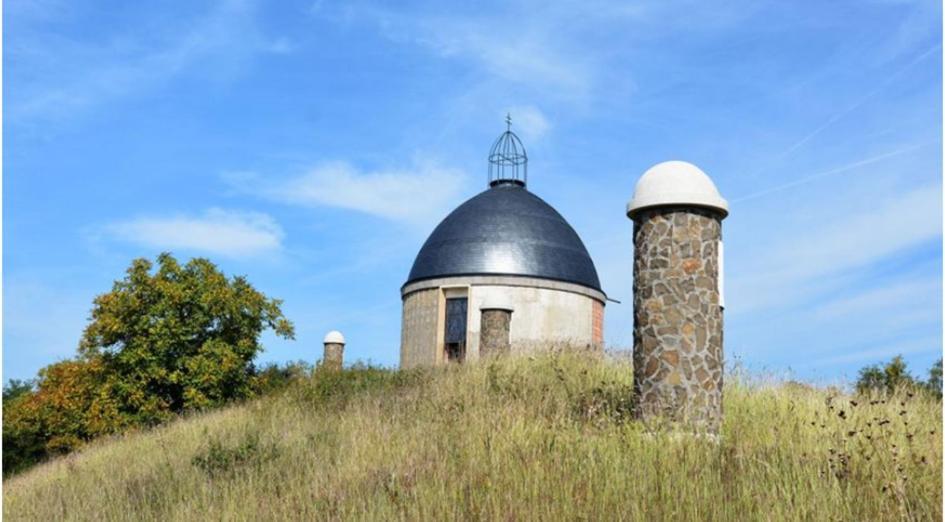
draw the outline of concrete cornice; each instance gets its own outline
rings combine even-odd
[[[586,296],[606,304],[606,295],[602,292],[585,286],[567,282],[524,276],[477,275],[468,276],[454,276],[416,281],[403,286],[401,292],[402,298],[406,298],[409,294],[419,291],[433,288],[463,286],[501,286],[526,287],[548,289],[574,293]]]

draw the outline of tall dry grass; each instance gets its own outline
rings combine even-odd
[[[923,396],[858,399],[800,385],[774,385],[730,379],[726,386],[724,423],[720,440],[685,435],[628,421],[631,370],[623,364],[561,354],[418,372],[358,370],[306,379],[280,394],[235,407],[185,419],[151,431],[94,443],[79,453],[41,466],[4,482],[3,513],[10,520],[280,520],[285,519],[380,520],[938,520],[942,519],[942,404]]]

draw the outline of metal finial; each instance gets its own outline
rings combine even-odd
[[[524,147],[520,140],[511,130],[511,116],[507,113],[506,119],[507,129],[494,143],[489,155],[489,187],[504,184],[514,184],[525,187],[527,181],[527,155]]]

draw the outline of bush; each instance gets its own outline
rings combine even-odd
[[[293,383],[305,377],[309,377],[312,373],[314,369],[313,365],[304,361],[300,361],[289,362],[282,366],[275,363],[270,363],[255,371],[253,379],[253,388],[256,395],[264,395],[283,390]]]
[[[311,379],[296,389],[297,399],[313,406],[344,406],[350,399],[368,392],[376,392],[391,393],[418,383],[426,379],[430,374],[430,370],[422,369],[400,371],[359,363],[346,369],[338,370],[319,368],[314,371]]]
[[[633,420],[634,408],[632,396],[633,385],[615,382],[608,382],[597,385],[589,390],[578,393],[574,403],[574,412],[578,419],[598,423],[596,424],[611,422],[621,424]]]
[[[277,457],[280,453],[280,448],[274,443],[264,444],[260,442],[259,434],[255,432],[248,432],[239,443],[230,446],[216,438],[210,438],[206,449],[194,456],[191,461],[192,465],[205,472],[212,478],[227,477],[232,475],[247,467],[259,467],[263,464]]]

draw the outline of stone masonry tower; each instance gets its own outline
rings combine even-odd
[[[334,330],[327,333],[323,341],[324,347],[323,357],[321,363],[322,367],[332,370],[341,370],[343,366],[343,355],[345,343],[345,339],[341,332]]]
[[[723,324],[721,221],[728,215],[728,206],[709,177],[694,165],[680,161],[667,161],[651,168],[639,179],[626,213],[633,220],[634,250],[634,343],[633,352],[634,374],[634,401],[638,416],[645,420],[655,417],[662,417],[713,433],[718,431],[722,418]]]

